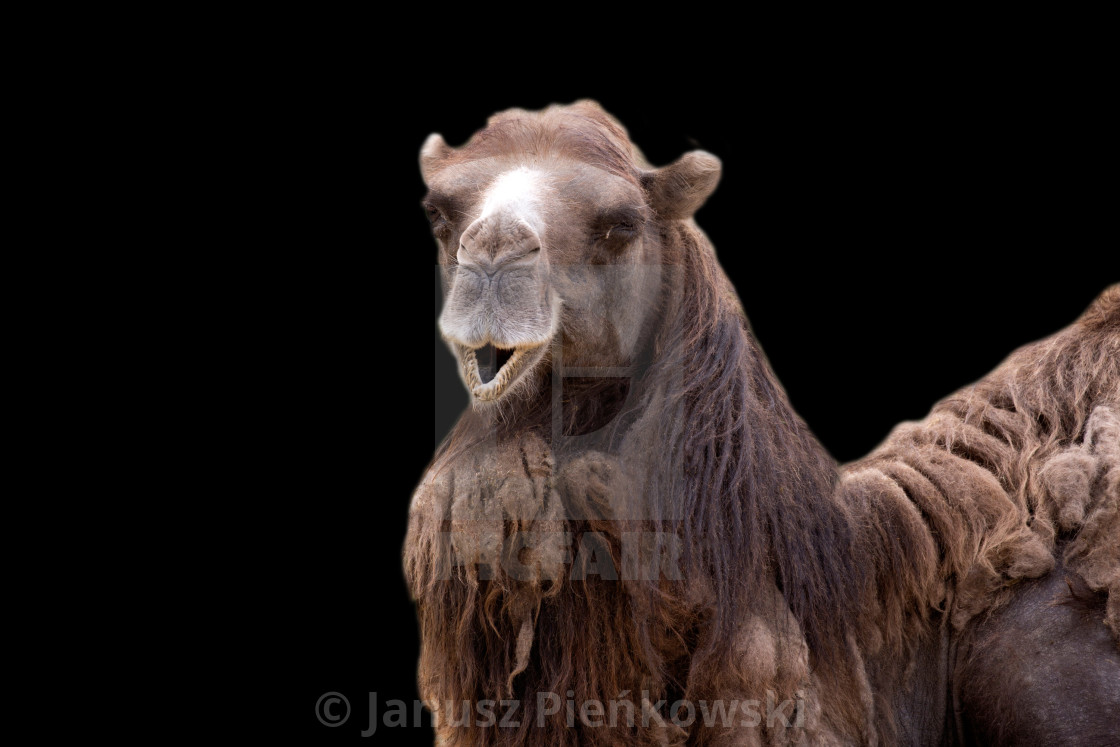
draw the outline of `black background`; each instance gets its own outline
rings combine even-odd
[[[269,91],[266,116],[241,135],[270,186],[258,218],[268,239],[245,282],[248,309],[243,352],[254,366],[243,390],[259,407],[266,454],[259,468],[270,490],[261,517],[281,517],[263,563],[272,628],[260,630],[291,682],[286,723],[316,739],[355,738],[365,723],[365,693],[377,691],[379,701],[415,699],[416,626],[400,563],[409,497],[436,445],[467,401],[452,362],[435,336],[435,250],[422,209],[417,151],[430,131],[459,146],[496,111],[593,97],[622,122],[653,164],[663,165],[691,148],[704,148],[723,159],[723,181],[697,217],[739,292],[750,322],[794,405],[838,460],[852,460],[868,452],[900,421],[922,417],[936,400],[986,374],[1015,348],[1067,326],[1120,273],[1102,236],[1106,194],[1093,183],[1108,128],[1101,97],[1040,66],[1009,68],[996,59],[960,66],[934,62],[889,64],[840,56],[803,63],[778,57],[696,75],[703,79],[629,86],[643,71],[614,72],[571,82],[529,77],[497,86],[465,70],[428,74],[373,65],[359,55],[328,56],[311,66],[293,65],[279,90]],[[326,729],[313,718],[314,701],[327,690],[346,694],[355,710],[343,728]]]

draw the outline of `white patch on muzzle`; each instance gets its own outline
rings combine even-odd
[[[540,217],[545,188],[544,173],[525,166],[520,166],[498,176],[486,191],[479,220],[501,211],[506,211],[524,220],[537,231],[541,230]]]

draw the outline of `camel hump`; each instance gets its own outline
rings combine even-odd
[[[1105,289],[1089,307],[1079,320],[1079,323],[1091,329],[1113,328],[1120,332],[1120,282]]]

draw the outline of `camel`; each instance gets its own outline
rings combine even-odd
[[[719,158],[697,150],[659,169],[648,164],[621,124],[592,101],[534,111],[505,110],[458,149],[434,134],[422,145],[420,163],[445,296],[438,328],[457,360],[471,405],[436,453],[412,497],[403,561],[421,632],[420,691],[435,718],[437,743],[451,745],[781,745],[1118,744],[1120,735],[1120,285],[1110,286],[1067,330],[1017,351],[986,378],[940,401],[923,421],[900,424],[875,451],[854,463],[838,466],[794,411],[760,349],[710,242],[692,218],[720,181]]]

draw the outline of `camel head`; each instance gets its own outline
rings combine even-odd
[[[529,399],[555,367],[570,375],[595,376],[594,372],[627,367],[652,336],[663,294],[664,232],[668,221],[689,220],[716,187],[721,163],[711,154],[695,150],[664,168],[650,168],[621,125],[594,102],[582,101],[570,106],[553,106],[536,113],[515,108],[496,115],[461,148],[451,148],[438,133],[430,136],[421,148],[421,173],[429,191],[423,201],[437,245],[445,301],[438,327],[457,360],[473,406],[484,411],[498,404]]]

